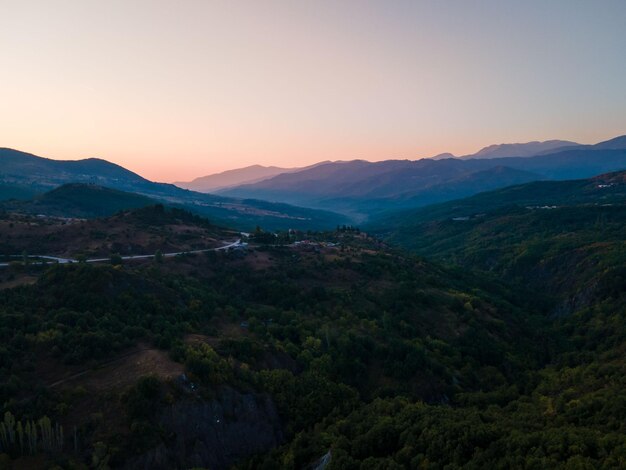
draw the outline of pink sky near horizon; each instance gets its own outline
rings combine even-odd
[[[556,139],[593,143],[626,133],[626,94],[622,82],[626,72],[626,62],[618,59],[626,48],[626,2],[556,1],[503,2],[499,0],[468,2],[397,1],[293,2],[277,0],[258,2],[143,0],[127,1],[63,0],[7,0],[0,5],[0,104],[0,145],[55,159],[105,158],[151,179],[169,183],[254,164],[296,167],[326,160],[421,158],[448,151],[461,156],[491,144]]]

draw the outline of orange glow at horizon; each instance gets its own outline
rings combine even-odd
[[[591,2],[572,9],[567,0],[548,2],[507,2],[484,0],[473,5],[462,2],[370,1],[320,2],[188,0],[179,3],[168,0],[64,0],[58,1],[24,0],[3,5],[0,14],[0,55],[4,69],[0,77],[0,145],[55,159],[103,158],[157,181],[174,182],[253,164],[298,167],[326,160],[420,159],[441,153],[470,154],[489,144],[558,139],[592,143],[626,133],[626,96],[622,83],[626,62],[614,59],[626,48],[626,37],[620,22],[626,12],[626,2],[612,2],[599,9]]]

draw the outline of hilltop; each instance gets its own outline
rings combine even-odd
[[[92,184],[69,183],[58,187],[46,193],[36,196],[30,200],[16,201],[8,201],[0,204],[0,208],[6,210],[34,214],[44,214],[48,216],[71,218],[81,218],[102,217],[111,215],[122,210],[143,207],[156,204],[156,200],[141,195],[112,189]]]
[[[222,246],[222,240],[233,240],[237,238],[238,232],[221,228],[198,216],[180,209],[165,207],[161,205],[150,205],[137,209],[123,211],[109,217],[83,220],[48,217],[35,217],[24,215],[5,213],[0,218],[0,255],[19,255],[25,252],[32,255],[50,255],[63,258],[94,257],[108,257],[113,254],[128,255],[153,254],[157,251],[166,252],[188,251]]]
[[[556,151],[575,148],[581,145],[575,142],[562,140],[549,140],[544,142],[535,141],[524,143],[502,144],[496,144],[485,147],[473,154],[467,155],[460,157],[465,159],[474,158],[493,158],[516,157],[529,157],[544,154],[553,153]]]

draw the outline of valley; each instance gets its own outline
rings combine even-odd
[[[624,441],[622,398],[626,337],[622,332],[626,178],[620,171],[585,179],[529,182],[425,207],[384,212],[360,227],[339,223],[334,230],[267,229],[258,226],[243,232],[158,199],[84,183],[68,183],[33,199],[4,201],[0,218],[0,340],[0,393],[6,430],[13,421],[49,421],[66,435],[56,447],[26,450],[8,436],[0,438],[4,456],[16,469],[23,466],[83,468],[89,461],[115,468],[181,468],[193,465],[220,469],[305,468],[316,463],[331,468],[359,468],[365,465],[437,468],[449,466],[556,467],[560,465],[621,466]]]
[[[75,466],[95,458],[113,467],[131,464],[161,468],[201,464],[221,468],[302,468],[321,460],[338,469],[367,461],[411,466],[431,462],[551,466],[561,461],[620,464],[622,412],[614,405],[621,395],[621,351],[626,342],[619,327],[623,294],[616,281],[621,265],[622,172],[589,180],[534,183],[460,201],[382,219],[383,229],[363,231],[346,225],[329,232],[271,232],[258,229],[248,234],[247,245],[239,245],[240,235],[183,210],[157,205],[123,211],[111,217],[73,220],[5,213],[0,228],[3,255],[32,251],[61,254],[79,262],[51,265],[14,261],[0,276],[3,312],[0,316],[4,345],[2,400],[6,411],[19,418],[48,416],[77,438],[63,445],[63,453],[37,453],[37,460]],[[28,454],[8,448],[17,465],[30,461]],[[104,255],[96,265],[73,257],[91,253]],[[250,435],[249,446],[237,444],[236,434]],[[396,245],[403,244],[431,259],[420,258]],[[215,450],[212,434],[225,443],[221,451]],[[9,278],[28,280],[11,288]],[[492,210],[483,206],[481,198],[492,201]],[[584,449],[566,443],[586,441]],[[521,205],[512,207],[511,193]],[[515,235],[502,232],[515,226]]]

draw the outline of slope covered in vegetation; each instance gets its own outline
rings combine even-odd
[[[556,209],[503,208],[468,220],[431,222],[414,246],[424,243],[424,253],[447,262],[443,265],[385,245],[348,226],[331,233],[253,233],[250,248],[117,265],[13,266],[0,274],[6,278],[27,273],[35,282],[0,292],[0,401],[9,418],[24,423],[48,419],[55,446],[30,450],[17,441],[2,443],[4,458],[18,467],[29,462],[79,468],[86,464],[138,468],[304,468],[322,459],[330,469],[391,468],[616,468],[626,464],[625,361],[623,263],[620,252],[622,218],[621,207],[584,204]],[[147,208],[106,219],[110,227],[122,222],[135,230],[163,230],[184,220],[186,230],[221,232],[191,214]],[[541,271],[543,282],[530,282]],[[66,435],[58,445],[61,427]]]
[[[225,252],[185,257],[164,261],[114,267],[79,264],[53,267],[40,273],[41,267],[22,267],[38,277],[36,284],[2,291],[1,331],[3,348],[1,402],[17,419],[38,419],[45,415],[68,430],[76,426],[79,444],[65,443],[62,454],[47,458],[81,461],[92,457],[101,441],[112,464],[149,459],[150,449],[163,445],[168,459],[156,462],[166,469],[173,457],[182,466],[191,464],[171,449],[172,443],[158,430],[175,407],[221,402],[243,393],[273,403],[261,413],[271,417],[271,406],[277,410],[281,438],[273,443],[288,441],[324,420],[345,415],[378,398],[399,396],[445,406],[459,401],[468,392],[488,389],[504,398],[523,385],[526,370],[541,366],[558,345],[536,352],[529,343],[544,334],[544,319],[540,314],[530,315],[517,305],[519,299],[501,286],[477,283],[459,271],[443,269],[413,257],[376,248],[374,241],[340,232],[322,236],[341,245],[261,247],[246,255]],[[173,364],[180,363],[188,378],[156,368],[156,382],[133,392],[138,377],[113,380],[119,367],[108,363],[138,348],[169,351]],[[102,363],[102,372],[82,372]],[[7,453],[17,459],[21,454],[14,447]],[[103,421],[93,420],[94,413],[103,415]],[[241,425],[239,415],[229,419]],[[138,401],[127,402],[136,393]]]

